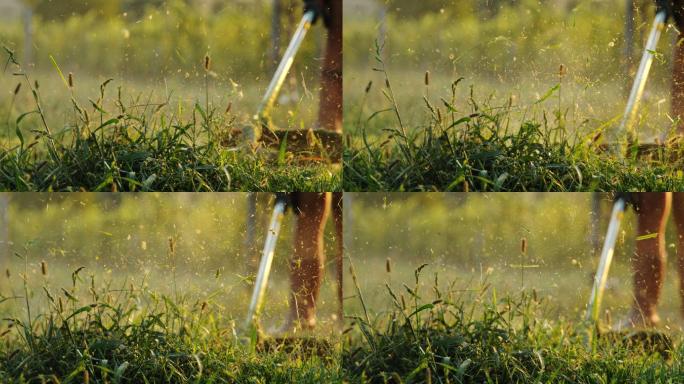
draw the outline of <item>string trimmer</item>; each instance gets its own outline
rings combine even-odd
[[[628,143],[634,140],[636,133],[632,127],[633,121],[644,91],[646,83],[654,57],[658,42],[665,27],[667,20],[672,13],[672,5],[671,0],[657,0],[657,9],[654,22],[648,37],[636,75],[630,93],[621,122],[618,129],[615,133],[613,151],[620,157],[624,156],[623,150],[625,141]],[[625,131],[627,134],[625,138]]]
[[[285,211],[287,204],[287,199],[286,195],[282,193],[278,193],[271,218],[266,239],[262,253],[258,271],[245,323],[245,329],[256,329],[258,318],[262,305],[274,256],[275,249]]]
[[[620,343],[627,347],[641,345],[644,349],[659,353],[664,356],[668,357],[673,347],[672,340],[668,335],[658,331],[634,328],[623,330],[602,330],[599,323],[600,311],[610,267],[612,263],[621,222],[626,208],[626,202],[624,197],[618,196],[614,203],[607,232],[601,253],[598,268],[593,281],[593,285],[586,313],[585,319],[590,329],[590,344],[593,349],[596,345],[595,341],[599,338],[607,339],[614,343]]]
[[[270,112],[293,64],[296,56],[304,40],[316,17],[316,10],[310,10],[304,13],[265,93],[259,105],[251,123],[243,127],[242,133],[244,138],[253,145],[259,143],[268,147],[278,147],[284,143],[289,148],[293,148],[297,150],[308,150],[317,149],[327,153],[330,159],[337,159],[341,153],[341,137],[340,133],[323,130],[301,129],[276,129],[271,126]]]

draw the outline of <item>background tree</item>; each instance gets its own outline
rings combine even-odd
[[[35,3],[35,13],[44,20],[62,20],[74,15],[81,15],[92,12],[96,13],[99,17],[112,17],[118,14],[122,8],[121,0],[90,0],[86,1],[80,0],[63,0],[59,1],[41,0],[28,0]],[[160,0],[141,1],[135,0],[126,0],[126,5],[142,7],[149,5],[157,5],[163,2]]]

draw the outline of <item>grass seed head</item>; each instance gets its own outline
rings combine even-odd
[[[41,272],[43,276],[46,276],[47,274],[47,265],[45,261],[41,261]]]
[[[370,91],[372,87],[373,81],[371,81],[373,80],[369,81],[365,89],[365,93],[368,94]]]
[[[430,72],[426,70],[424,78],[424,82],[426,86],[429,86],[430,82]]]
[[[352,279],[355,285],[357,282],[357,278],[353,264],[350,264],[349,269],[349,273],[351,274],[352,278]]]
[[[18,83],[15,88],[14,91],[14,95],[17,95],[19,92],[21,88],[22,84],[23,83]]]
[[[386,269],[387,273],[391,273],[392,269],[391,264],[391,258],[389,257],[387,257],[386,262]]]
[[[6,277],[9,279],[11,277],[11,273],[8,267],[5,272],[6,272]]]
[[[527,240],[526,238],[522,238],[521,241],[521,252],[522,254],[526,254],[527,253],[527,249],[528,243],[527,245]]]
[[[204,58],[204,67],[205,71],[209,71],[211,67],[211,59],[209,55],[207,53]]]
[[[74,80],[73,73],[70,72],[68,75],[68,82],[69,88],[74,88]]]

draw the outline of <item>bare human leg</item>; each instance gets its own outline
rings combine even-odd
[[[290,261],[290,271],[292,291],[290,301],[290,326],[296,320],[303,329],[312,329],[316,323],[316,302],[318,298],[321,282],[325,257],[324,246],[324,231],[326,222],[330,213],[331,193],[297,193],[297,205],[293,208],[297,210],[297,224],[293,256]]]
[[[633,198],[634,207],[637,215],[637,237],[642,237],[651,234],[658,234],[654,237],[648,237],[637,241],[635,254],[632,260],[634,275],[634,304],[630,319],[633,326],[654,326],[660,321],[657,312],[657,306],[662,289],[666,256],[665,241],[664,236],[672,200],[672,193],[634,193]]]

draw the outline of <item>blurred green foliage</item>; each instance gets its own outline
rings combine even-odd
[[[521,290],[536,295],[546,303],[545,313],[538,318],[579,320],[583,318],[599,259],[600,250],[607,228],[612,203],[611,194],[573,193],[345,193],[345,226],[346,252],[354,267],[345,277],[347,295],[353,295],[359,285],[370,314],[383,314],[397,307],[396,301],[388,300],[388,286],[411,306],[413,302],[413,292],[418,292],[419,301],[432,299],[438,281],[442,292],[454,290],[461,297],[476,300],[479,309],[488,300],[479,294],[485,288],[499,297],[519,297]],[[611,268],[603,306],[607,319],[619,319],[628,313],[633,303],[631,258],[635,255],[636,222],[633,210],[629,209],[623,219]],[[677,330],[680,322],[679,280],[675,263],[669,263],[667,269],[659,310],[665,324]],[[670,223],[666,237],[667,252],[674,258],[677,252],[675,226]],[[346,314],[362,314],[363,309],[357,297],[346,302]],[[414,283],[415,269],[426,263],[420,284]],[[599,199],[599,209],[593,210],[594,197]],[[523,252],[522,239],[526,239],[526,252]]]
[[[255,244],[245,244],[247,214],[247,193],[147,193],[143,194],[77,193],[28,193],[9,195],[9,236],[14,251],[29,255],[34,260],[43,259],[53,265],[72,266],[80,263],[93,267],[133,272],[169,265],[169,239],[174,239],[178,267],[191,273],[200,271],[211,273],[220,268],[231,274],[245,273],[250,270],[247,264],[248,255],[258,255],[270,214],[272,194],[257,194],[257,208]],[[279,242],[279,264],[285,264],[291,248],[289,231],[285,230]],[[284,225],[288,228],[292,222],[289,214]]]
[[[596,255],[592,245],[592,198],[597,195],[603,202],[600,214],[602,219],[596,233],[601,239],[604,233],[611,203],[609,194],[570,193],[351,193],[351,219],[345,216],[346,236],[354,240],[348,244],[349,254],[359,260],[390,257],[398,263],[408,260],[413,267],[423,262],[440,263],[466,270],[491,265],[519,262],[521,238],[526,238],[528,245],[527,262],[558,270],[559,266],[569,267],[573,259],[590,268]],[[632,214],[628,214],[623,229],[627,235],[622,236],[617,255],[625,261],[630,255],[635,240],[629,235],[632,227]]]
[[[440,12],[448,10],[455,15],[460,16],[475,14],[482,16],[490,16],[495,14],[504,7],[520,5],[518,0],[490,0],[486,1],[478,0],[425,0],[420,2],[409,0],[391,0],[387,2],[388,11],[401,17],[412,18],[420,18],[429,13]]]
[[[387,2],[388,12],[410,18],[420,18],[429,13],[438,12],[446,7],[453,8],[451,7],[470,7],[470,4],[465,4],[468,2],[458,1],[459,5],[457,6],[455,1],[447,2],[443,0],[424,0],[419,2],[408,0],[391,0]]]
[[[220,311],[223,316],[242,319],[246,311],[273,207],[274,193],[255,193],[254,229],[252,238],[248,237],[249,193],[149,193],[138,194],[112,193],[48,193],[0,194],[0,298],[13,297],[25,281],[29,285],[31,305],[40,310],[49,310],[50,304],[43,294],[43,286],[62,288],[72,287],[73,271],[80,270],[80,281],[86,283],[78,289],[80,298],[89,298],[88,288],[120,289],[132,285],[177,298],[200,298],[217,306],[211,310]],[[281,234],[278,240],[262,318],[265,326],[281,324],[289,302],[289,263],[292,252],[295,216],[289,211],[283,220]],[[321,330],[332,329],[333,316],[337,310],[334,249],[336,245],[333,225],[328,224],[326,235],[326,252],[329,256],[318,307]],[[24,300],[10,299],[0,305],[0,317],[25,316]],[[144,311],[149,303],[140,303],[140,309]]]
[[[57,20],[66,19],[73,15],[83,15],[91,12],[101,17],[113,17],[120,11],[121,5],[121,0],[91,0],[87,1],[77,0],[38,0],[33,2],[34,12],[45,20]]]
[[[231,275],[247,273],[257,262],[271,215],[274,193],[256,193],[255,230],[252,244],[247,243],[248,199],[249,193],[149,193],[140,194],[96,193],[41,193],[3,194],[0,198],[8,199],[8,235],[12,251],[28,254],[33,260],[44,259],[52,264],[68,266],[79,263],[108,269],[136,271],[169,264],[169,239],[173,239],[179,268],[192,272],[203,271],[212,275],[219,268]],[[276,254],[277,269],[285,270],[292,248],[292,233],[296,222],[294,214],[286,214]],[[328,225],[326,251],[332,256],[335,244],[332,225]],[[0,205],[0,220],[4,206]],[[254,265],[249,265],[250,258]]]
[[[271,5],[264,1],[247,2],[229,1],[217,12],[206,11],[192,2],[181,0],[158,1],[108,0],[87,1],[42,1],[38,3],[33,23],[34,34],[33,39],[35,67],[46,72],[54,70],[48,55],[53,55],[62,68],[81,76],[119,77],[124,76],[142,80],[161,79],[173,75],[187,78],[203,76],[203,57],[208,52],[212,58],[212,68],[220,77],[243,81],[268,77],[274,65],[271,61]],[[21,20],[0,25],[0,43],[16,51],[21,58],[24,36]],[[316,37],[306,40],[299,55],[301,62],[310,62],[320,49]],[[318,75],[317,66],[312,66],[307,78]],[[284,36],[282,44],[286,44],[290,36]],[[301,12],[298,7],[287,12]],[[316,31],[323,27],[317,26]]]
[[[368,68],[374,64],[373,47],[375,39],[383,40],[382,32],[386,31],[384,56],[394,69],[423,71],[427,69],[472,78],[475,73],[514,80],[518,77],[528,79],[541,73],[553,75],[562,63],[573,75],[592,76],[585,81],[622,80],[624,75],[624,26],[625,0],[571,0],[520,0],[516,1],[504,0],[491,1],[469,0],[460,1],[433,0],[425,2],[413,2],[406,0],[394,0],[386,4],[387,14],[383,28],[380,13],[345,17],[345,66],[352,68]],[[653,7],[639,7],[635,21],[636,31],[632,61],[637,60],[636,53],[642,49],[641,39],[650,27]],[[669,70],[669,53],[658,59],[666,65],[656,65],[655,72]],[[665,53],[669,51],[669,38],[664,38],[661,43]]]

